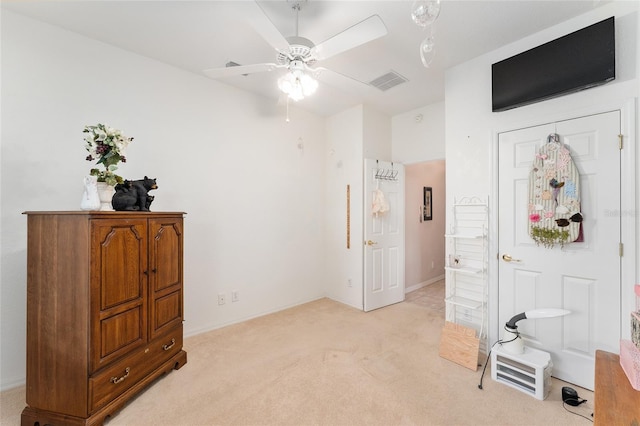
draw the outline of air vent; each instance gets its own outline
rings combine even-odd
[[[369,82],[369,84],[383,91],[385,91],[400,84],[407,82],[408,80],[394,71],[391,71]]]

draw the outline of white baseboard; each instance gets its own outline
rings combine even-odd
[[[443,274],[441,275],[436,277],[411,286],[405,288],[405,294],[419,289],[428,285],[430,285],[445,279],[445,275]]]

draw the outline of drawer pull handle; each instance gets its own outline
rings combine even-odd
[[[166,344],[161,348],[166,351],[171,349],[175,344],[175,338],[172,338],[171,342],[170,344]]]
[[[113,377],[110,380],[110,381],[115,384],[117,384],[125,380],[129,375],[130,371],[130,367],[125,368],[125,372],[124,376],[120,377],[121,378]]]

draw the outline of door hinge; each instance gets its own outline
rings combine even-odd
[[[623,257],[623,250],[624,252],[623,247],[624,247],[623,243],[619,243],[619,257]]]
[[[623,148],[623,135],[621,134],[618,135],[619,141],[619,150],[622,150]]]

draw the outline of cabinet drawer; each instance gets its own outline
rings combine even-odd
[[[157,337],[146,345],[114,363],[93,376],[89,379],[90,397],[90,411],[92,412],[111,401],[141,380],[165,361],[177,353],[182,349],[183,341],[182,323],[179,326]]]

